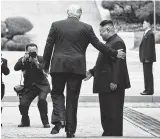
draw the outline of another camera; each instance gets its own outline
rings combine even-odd
[[[28,54],[29,56],[25,59],[25,63],[30,63],[29,58],[31,57],[32,58],[36,58],[37,57],[37,53],[35,52],[29,52]]]
[[[38,57],[37,56],[37,53],[35,52],[29,52],[29,57],[34,58]]]

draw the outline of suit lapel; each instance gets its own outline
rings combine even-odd
[[[140,46],[141,47],[145,39],[146,37],[147,39],[148,34],[152,31],[150,30],[143,36]]]

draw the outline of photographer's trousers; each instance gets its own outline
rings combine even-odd
[[[47,93],[43,92],[42,90],[35,86],[30,87],[32,88],[25,88],[25,92],[24,93],[20,99],[20,110],[22,116],[25,115],[27,116],[28,114],[29,107],[32,101],[38,96],[38,102],[37,104],[40,114],[43,125],[50,123],[48,121],[48,105],[46,100],[47,96]],[[26,109],[24,110],[26,111],[22,110],[21,112],[21,109]]]
[[[60,121],[66,121],[66,132],[69,131],[73,132],[74,133],[76,132],[77,120],[77,113],[78,99],[79,97],[82,80],[83,79],[82,75],[71,73],[51,73],[52,81],[52,87],[51,96],[53,103],[52,122],[52,124],[55,124]],[[66,84],[66,106],[65,108],[65,103],[64,90]]]

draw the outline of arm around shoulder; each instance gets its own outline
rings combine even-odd
[[[97,49],[101,52],[105,54],[109,55],[113,57],[117,57],[118,52],[117,51],[110,48],[106,45],[99,41],[99,40],[96,36],[94,32],[92,27],[90,27],[89,32],[89,39],[91,44]]]

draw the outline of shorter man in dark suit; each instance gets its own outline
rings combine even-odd
[[[93,92],[99,94],[99,98],[101,117],[101,123],[104,131],[102,135],[103,136],[122,136],[123,134],[123,110],[125,91],[126,88],[130,88],[130,84],[127,66],[126,61],[126,59],[122,60],[123,59],[116,59],[110,56],[107,56],[99,52],[99,55],[96,64],[94,68],[89,70],[86,75],[88,77],[84,80],[87,80],[93,76],[94,76]],[[125,53],[126,51],[126,47],[122,39],[116,34],[114,29],[113,22],[110,20],[105,20],[100,23],[100,33],[103,39],[109,47],[116,50],[121,49],[123,49]]]
[[[46,102],[47,94],[51,92],[49,83],[44,73],[43,73],[41,64],[42,62],[42,56],[39,56],[37,55],[38,49],[36,44],[28,44],[26,47],[26,51],[25,56],[19,59],[14,68],[16,72],[17,71],[22,70],[24,78],[24,91],[21,98],[20,97],[20,102],[19,109],[22,116],[21,123],[18,127],[23,127],[30,126],[30,120],[28,114],[29,107],[32,101],[38,96],[38,107],[40,114],[41,118],[44,128],[49,128],[50,126],[48,121],[48,117],[47,112],[48,114],[47,100]]]
[[[154,89],[153,74],[152,70],[153,62],[156,62],[155,45],[155,38],[154,34],[151,29],[152,22],[150,18],[148,17],[146,18],[145,18],[143,23],[143,27],[145,30],[143,38],[139,48],[139,52],[140,62],[144,63],[143,64],[144,80],[144,84],[145,90],[140,94],[143,95],[153,95],[154,93]]]
[[[5,92],[5,85],[2,79],[2,74],[7,75],[11,72],[10,71],[7,65],[7,59],[3,58],[1,58],[1,101],[3,99]],[[2,111],[2,106],[1,108],[1,113]],[[2,127],[2,124],[1,125]]]

